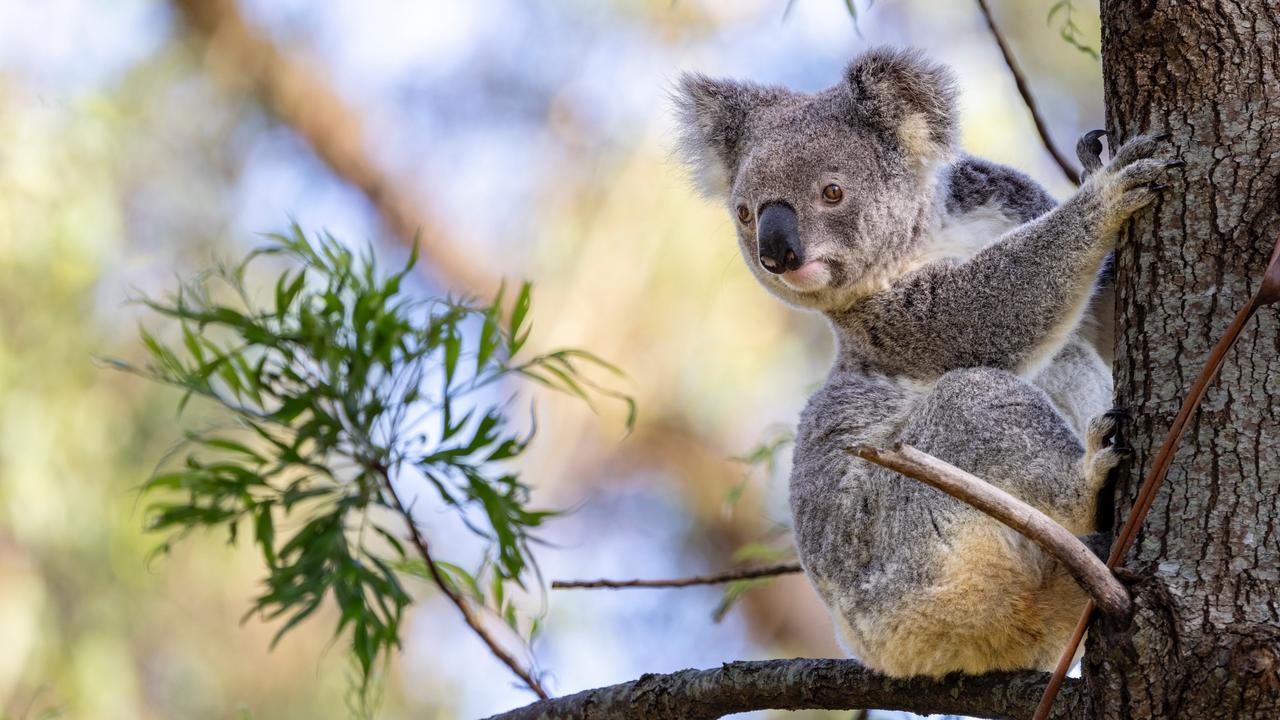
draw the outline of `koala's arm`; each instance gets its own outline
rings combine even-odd
[[[993,209],[1017,224],[1028,222],[1050,211],[1056,204],[1047,191],[1030,177],[1015,169],[965,154],[947,168],[941,200],[945,214],[952,217],[960,217],[983,208]]]
[[[1140,136],[1120,148],[1110,166],[1094,174],[1069,201],[1018,227],[961,264],[933,264],[902,277],[888,289],[851,307],[851,327],[868,355],[897,370],[919,377],[936,376],[954,368],[987,366],[1026,373],[1054,355],[1076,327],[1092,293],[1100,266],[1111,248],[1116,230],[1133,212],[1153,201],[1161,188],[1154,183],[1171,163],[1152,158],[1158,141]]]

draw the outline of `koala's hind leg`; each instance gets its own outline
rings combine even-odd
[[[882,503],[896,512],[895,522],[876,529],[883,547],[892,549],[897,581],[913,590],[898,603],[885,603],[873,625],[882,633],[864,633],[874,665],[891,674],[943,674],[954,671],[976,673],[999,669],[1052,668],[1087,598],[1061,566],[1031,541],[967,505],[920,483],[877,470],[869,478]],[[1013,373],[988,367],[948,371],[911,411],[899,436],[904,442],[969,471],[1033,505],[1079,536],[1093,531],[1095,496],[1087,487],[1084,444],[1044,390]],[[911,583],[912,571],[925,575]]]
[[[970,368],[946,372],[927,396],[912,412],[900,436],[902,441],[969,471],[1033,505],[1078,534],[1092,532],[1098,487],[1085,463],[1087,450],[1073,426],[1046,391],[1011,372],[987,368]],[[1110,455],[1100,449],[1092,456],[1100,463],[1111,461]]]

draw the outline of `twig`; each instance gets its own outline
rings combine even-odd
[[[668,674],[647,674],[637,680],[539,702],[488,718],[492,720],[541,720],[590,718],[594,720],[698,720],[763,709],[816,709],[847,710],[865,708],[909,711],[924,715],[935,713],[1000,718],[1026,718],[1045,683],[1046,674],[1032,671],[991,673],[982,675],[951,674],[943,678],[918,677],[892,678],[874,672],[852,660],[818,659],[787,659],[749,662],[730,662],[709,670],[685,670]],[[1058,707],[1056,718],[1081,718],[1086,697],[1080,680],[1067,685],[1071,702]]]
[[[1128,592],[1101,560],[1067,529],[1040,511],[1006,492],[965,471],[915,448],[898,443],[891,451],[862,446],[850,450],[854,455],[929,485],[958,499],[1001,522],[1033,541],[1063,564],[1070,574],[1105,612],[1121,617],[1129,612],[1130,604]]]
[[[425,539],[420,532],[415,520],[398,495],[390,478],[387,468],[380,466],[376,468],[398,513],[402,516],[410,533],[410,537],[426,567],[434,583],[447,598],[457,607],[467,624],[473,631],[486,644],[493,655],[506,665],[535,693],[542,699],[548,699],[549,695],[536,678],[493,638],[483,626],[466,600],[441,576],[431,556]]]
[[[1018,66],[1007,43],[995,23],[987,0],[976,0],[989,29],[995,39],[1006,65],[1013,77],[1018,91],[1031,115],[1036,130],[1044,146],[1059,166],[1066,177],[1075,185],[1080,185],[1081,176],[1068,159],[1053,143],[1047,125],[1038,108],[1025,77]]]
[[[1237,314],[1218,343],[1211,351],[1204,367],[1185,398],[1139,490],[1134,506],[1120,531],[1107,563],[1109,569],[1118,567],[1135,540],[1137,532],[1149,511],[1170,467],[1179,442],[1188,422],[1199,406],[1210,384],[1220,369],[1227,355],[1238,339],[1244,327],[1260,307],[1280,302],[1280,240],[1278,240],[1258,289],[1250,300]],[[1090,602],[1083,612],[1036,709],[1034,720],[1046,720],[1056,695],[1089,624],[1095,605]]]
[[[741,580],[775,576],[801,572],[802,568],[798,561],[765,566],[732,570],[714,574],[673,579],[651,580],[636,579],[626,580],[610,580],[606,579],[565,581],[556,579],[550,586],[554,589],[604,588],[609,589],[640,588],[660,588],[683,587],[697,585],[718,584]]]
[[[497,288],[500,279],[475,262],[469,254],[446,242],[440,223],[422,210],[422,204],[415,195],[402,189],[406,183],[379,166],[366,150],[360,115],[304,63],[279,51],[270,41],[243,19],[234,0],[171,0],[181,17],[207,48],[207,64],[227,87],[245,86],[270,115],[299,134],[335,175],[353,186],[367,198],[387,229],[406,245],[415,245],[447,288],[487,296]]]

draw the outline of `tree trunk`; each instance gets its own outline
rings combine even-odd
[[[1142,213],[1120,240],[1117,267],[1117,402],[1134,413],[1129,437],[1136,456],[1116,492],[1118,519],[1130,510],[1140,481],[1207,354],[1233,316],[1255,291],[1280,231],[1276,180],[1280,173],[1280,7],[1272,0],[1109,0],[1102,9],[1104,85],[1109,137],[1117,142],[1140,132],[1170,132],[1170,153],[1188,163],[1154,210]],[[1123,629],[1094,624],[1084,672],[1098,718],[1276,718],[1280,716],[1280,330],[1276,307],[1268,307],[1249,324],[1192,422],[1125,568],[1144,575],[1133,589],[1137,608],[1133,627]]]

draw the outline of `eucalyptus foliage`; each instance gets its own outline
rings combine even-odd
[[[221,529],[233,542],[247,533],[259,549],[267,573],[249,614],[282,621],[272,645],[330,599],[340,614],[334,634],[347,636],[366,685],[377,661],[399,645],[402,616],[412,599],[404,584],[405,575],[428,577],[428,559],[454,594],[491,608],[516,629],[520,624],[508,588],[526,588],[536,569],[530,550],[536,532],[554,512],[530,507],[530,489],[510,463],[527,450],[535,432],[515,430],[508,416],[514,405],[502,381],[518,377],[591,401],[601,394],[627,403],[629,428],[635,417],[633,401],[592,381],[589,373],[619,371],[588,352],[570,349],[522,358],[529,335],[530,287],[526,282],[508,304],[501,293],[489,304],[469,299],[419,299],[402,287],[417,258],[390,275],[380,274],[370,251],[358,256],[328,235],[310,241],[296,225],[236,265],[217,268],[181,285],[167,300],[143,299],[145,306],[176,323],[173,343],[142,330],[148,357],[142,367],[114,361],[118,366],[183,390],[178,411],[194,397],[212,403],[228,421],[211,428],[186,432],[186,443],[144,484],[149,528],[167,534],[162,549],[194,529]],[[474,571],[418,552],[410,526],[415,499],[432,494],[485,544],[484,560]],[[267,304],[259,303],[246,284],[246,272],[259,258],[285,258],[291,266],[279,275]]]

